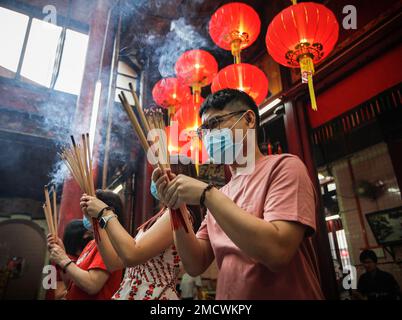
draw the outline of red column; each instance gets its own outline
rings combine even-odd
[[[77,100],[75,115],[75,120],[72,126],[72,131],[75,136],[89,131],[96,84],[97,81],[101,75],[102,91],[109,85],[107,78],[103,77],[101,68],[105,65],[106,58],[110,55],[109,62],[109,67],[112,58],[109,51],[102,48],[109,49],[114,46],[105,47],[106,36],[115,36],[109,32],[110,24],[109,13],[113,4],[112,0],[98,0],[96,7],[91,17],[88,43],[85,67],[80,94]],[[79,199],[82,193],[75,181],[71,179],[64,182],[60,206],[60,214],[59,235],[63,235],[65,226],[70,220],[75,219],[82,218],[82,213],[79,206]],[[99,119],[102,113],[102,104],[100,104],[97,124],[103,123]],[[97,171],[95,167],[95,180],[96,182]],[[98,153],[95,149],[94,156]],[[96,131],[99,132],[99,126]]]
[[[337,299],[339,295],[337,287],[336,278],[331,252],[327,231],[326,224],[321,195],[321,190],[318,178],[318,174],[314,160],[309,132],[310,128],[307,118],[307,110],[305,105],[299,101],[299,102],[296,106],[297,116],[299,123],[300,134],[303,150],[303,159],[308,169],[311,178],[315,187],[316,193],[318,197],[319,205],[318,209],[316,213],[317,219],[317,231],[314,239],[317,250],[318,256],[317,255],[320,271],[321,281],[324,293],[327,299]]]
[[[124,210],[123,215],[121,219],[121,222],[125,229],[131,234],[133,234],[133,205],[134,201],[133,192],[134,188],[133,183],[133,175],[130,174],[127,178],[125,183],[124,194]]]
[[[298,156],[305,164],[308,170],[311,179],[315,187],[319,202],[318,209],[316,213],[317,229],[313,241],[317,256],[321,282],[321,286],[324,294],[327,299],[338,299],[337,287],[335,274],[326,227],[325,218],[323,212],[321,199],[320,195],[321,193],[318,179],[318,175],[314,161],[309,136],[309,127],[306,121],[305,107],[301,101],[297,100],[295,103],[291,102],[287,102],[285,106],[285,127],[289,152]]]

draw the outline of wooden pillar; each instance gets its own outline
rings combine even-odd
[[[305,164],[316,191],[318,198],[318,209],[316,213],[316,232],[313,238],[314,246],[317,254],[318,264],[320,274],[321,286],[326,299],[337,299],[338,295],[336,279],[330,248],[322,202],[317,170],[314,162],[309,134],[309,126],[307,122],[305,106],[299,99],[294,102],[290,101],[285,103],[285,118],[284,116],[286,134],[288,142],[289,153],[297,155]]]
[[[102,66],[110,66],[112,57],[110,53],[110,48],[106,48],[107,36],[114,37],[109,31],[109,27],[111,26],[109,16],[114,1],[108,0],[98,0],[94,11],[91,18],[85,66],[80,93],[77,102],[72,130],[73,134],[77,136],[83,133],[89,132],[97,79],[101,79],[103,92],[108,86],[108,77],[104,76],[106,73],[102,73]],[[60,214],[59,235],[63,236],[65,226],[70,220],[82,218],[82,214],[79,204],[79,199],[82,193],[75,181],[69,179],[64,182],[60,206]],[[102,106],[100,103],[98,115],[101,115]],[[98,152],[95,148],[94,152],[95,158]],[[96,182],[97,171],[95,169],[95,180]],[[96,131],[99,132],[100,128]]]

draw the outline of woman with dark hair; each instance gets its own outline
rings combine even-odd
[[[90,241],[93,239],[92,234],[84,227],[82,219],[76,219],[69,222],[66,226],[64,230],[63,240],[58,238],[57,244],[63,249],[72,262],[76,262],[81,253],[88,243]],[[69,284],[69,279],[63,276],[59,268],[57,271],[57,286],[55,290],[51,289],[47,290],[46,297],[47,300],[57,300],[64,299],[67,292],[67,288]],[[49,234],[48,239],[52,239],[52,235]]]
[[[62,242],[64,246],[66,252],[72,260],[77,260],[80,255],[82,251],[86,246],[93,238],[92,234],[84,227],[82,219],[76,219],[71,221],[67,224],[65,228]]]
[[[100,236],[101,240],[98,245],[101,254],[109,271],[117,270],[127,267],[124,277],[117,292],[113,295],[112,299],[127,300],[146,300],[155,299],[171,300],[179,299],[176,290],[176,283],[180,268],[180,259],[174,245],[169,209],[164,207],[155,215],[138,228],[138,233],[134,239],[113,216],[113,211],[108,209],[106,204],[96,198],[84,195],[81,200],[81,206],[92,217],[99,217],[100,212],[103,220],[100,224]],[[202,219],[198,206],[190,206],[188,210],[189,217],[194,226],[188,225],[190,232],[197,229]],[[196,177],[194,165],[172,165],[172,171],[178,174],[182,173]],[[155,190],[151,185],[151,193],[158,199]],[[171,163],[179,163],[172,158]]]
[[[68,300],[108,300],[117,289],[121,280],[122,274],[122,269],[117,269],[112,272],[108,271],[99,252],[95,240],[90,240],[82,251],[77,260],[75,261],[68,255],[67,248],[70,252],[74,252],[74,246],[83,244],[79,232],[77,232],[77,242],[70,241],[66,244],[61,243],[61,239],[56,238],[52,235],[48,235],[48,244],[50,251],[50,257],[51,261],[57,264],[63,271],[63,278],[66,278],[68,282],[67,292],[65,298]],[[111,191],[96,190],[96,196],[113,209],[116,217],[120,216],[122,211],[122,203],[120,197]],[[83,220],[81,222],[92,238],[93,230],[92,224],[84,212]]]

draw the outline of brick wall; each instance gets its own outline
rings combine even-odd
[[[401,193],[394,190],[399,190],[386,143],[381,143],[366,149],[351,156],[350,160],[357,183],[362,180],[373,182],[380,180],[385,183],[385,193],[375,200],[373,200],[363,197],[359,197],[362,213],[365,214],[399,206],[402,206]],[[340,215],[344,226],[352,264],[356,266],[358,271],[358,277],[365,270],[360,266],[359,255],[362,249],[366,247],[361,225],[359,219],[352,181],[347,159],[342,159],[331,164],[332,170],[336,183]],[[402,268],[401,264],[394,263],[392,258],[386,251],[383,258],[379,257],[379,267],[383,270],[392,273],[399,283],[402,289]],[[364,216],[364,223],[370,248],[378,246],[366,218]],[[384,251],[380,248],[374,250],[379,254]],[[393,192],[386,191],[389,189],[393,190]]]

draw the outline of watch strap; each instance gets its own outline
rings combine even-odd
[[[97,213],[97,218],[98,220],[101,219],[101,218],[103,215],[105,211],[110,210],[114,212],[114,208],[109,206],[108,206],[106,207],[105,207],[99,211],[98,215]]]
[[[105,229],[107,225],[108,222],[113,218],[117,218],[117,215],[115,214],[105,217],[103,217],[99,220],[99,224],[102,229]]]

